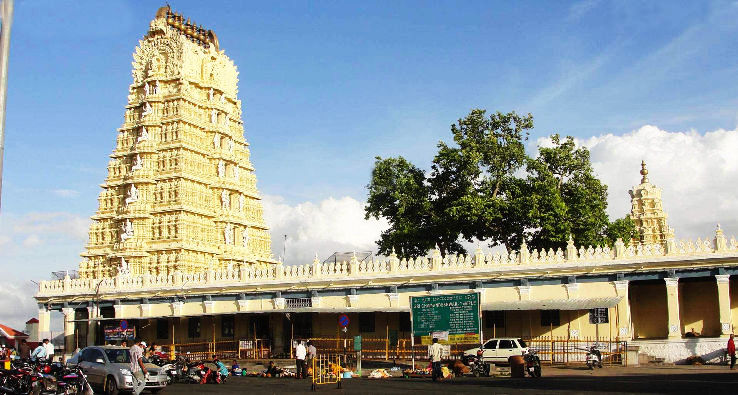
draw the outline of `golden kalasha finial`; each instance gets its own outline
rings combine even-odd
[[[642,176],[641,182],[642,184],[650,182],[648,180],[647,174],[648,176],[648,171],[646,167],[646,164],[644,160],[642,160],[641,166],[642,168],[640,172],[640,173]]]

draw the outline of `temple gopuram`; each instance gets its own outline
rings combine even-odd
[[[164,7],[159,10],[133,55],[133,76],[122,126],[116,133],[116,140],[78,274],[40,283],[37,295],[41,338],[50,332],[52,311],[62,311],[67,354],[79,347],[108,342],[107,331],[126,325],[139,336],[170,351],[234,358],[290,357],[292,339],[312,338],[321,352],[342,352],[344,340],[361,334],[365,357],[392,360],[426,353],[411,348],[410,296],[478,293],[481,301],[483,338],[515,337],[525,339],[546,362],[559,362],[558,358],[583,358],[584,353],[560,354],[557,350],[599,343],[608,363],[632,364],[645,357],[680,363],[693,354],[715,359],[738,322],[738,282],[730,276],[738,273],[738,241],[727,237],[718,224],[705,238],[678,241],[668,224],[660,189],[649,181],[646,163],[641,164],[641,182],[630,191],[632,219],[639,230],[640,240],[619,240],[610,246],[577,246],[572,239],[560,249],[531,250],[524,244],[508,251],[484,252],[481,247],[467,255],[444,255],[437,248],[417,258],[350,256],[345,259],[286,265],[272,257],[270,235],[266,224],[243,127],[237,68],[220,47],[215,33]],[[343,333],[336,320],[345,313],[351,321]],[[474,344],[451,344],[453,356]]]

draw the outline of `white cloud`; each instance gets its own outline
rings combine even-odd
[[[597,6],[600,2],[600,0],[582,0],[571,5],[569,9],[569,13],[567,17],[568,21],[577,21],[588,13]]]
[[[66,198],[74,198],[80,195],[79,191],[68,189],[56,189],[51,191],[53,194],[59,197]]]
[[[7,325],[15,329],[23,331],[27,320],[38,316],[38,308],[33,296],[37,289],[35,285],[30,282],[24,283],[13,282],[4,280],[0,282],[0,300],[3,300],[0,304],[0,323]]]
[[[649,181],[663,189],[662,197],[669,223],[675,230],[677,238],[693,238],[713,235],[716,224],[720,222],[727,234],[738,233],[738,201],[734,198],[738,177],[738,156],[734,153],[738,144],[738,132],[722,130],[701,134],[694,131],[684,132],[671,132],[662,130],[655,126],[647,125],[620,136],[606,134],[577,141],[590,149],[593,166],[603,182],[608,185],[609,215],[613,218],[622,217],[630,211],[630,198],[627,191],[640,182],[640,162],[645,159],[649,173]],[[537,144],[545,144],[547,139],[539,139]]]
[[[22,242],[23,247],[32,247],[41,244],[41,240],[40,239],[37,235],[33,234],[29,236]]]
[[[287,234],[286,255],[285,264],[303,264],[312,262],[316,252],[322,260],[337,251],[342,252],[376,250],[376,243],[380,234],[388,225],[384,220],[364,220],[364,203],[350,197],[336,198],[331,197],[318,203],[305,202],[292,206],[288,204],[279,196],[265,196],[263,201],[266,222],[270,227],[272,239],[272,249],[275,256],[283,256],[284,235]]]

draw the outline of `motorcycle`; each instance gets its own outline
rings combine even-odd
[[[489,376],[490,368],[489,364],[483,362],[483,350],[479,349],[476,354],[476,356],[468,356],[467,363],[470,367],[471,373],[476,377],[485,376]]]
[[[541,377],[541,364],[540,359],[535,350],[530,349],[523,355],[524,359],[525,365],[526,370],[531,377]]]
[[[601,353],[598,349],[596,344],[594,344],[588,349],[586,349],[587,353],[586,358],[586,365],[591,371],[596,367],[603,368],[602,361],[602,357]]]

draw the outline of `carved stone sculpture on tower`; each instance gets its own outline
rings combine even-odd
[[[224,234],[225,244],[229,245],[233,244],[233,225],[229,223],[225,226],[224,230]]]
[[[144,105],[142,115],[142,117],[144,117],[152,113],[153,111],[151,106],[147,101]]]
[[[150,92],[149,84],[147,82],[144,87],[144,90],[145,96],[149,96]]]
[[[213,101],[214,93],[213,89],[211,88],[210,87],[209,94],[209,101]]]
[[[217,122],[218,114],[217,110],[213,109],[211,112],[211,117],[210,122],[214,124],[218,123]]]
[[[126,276],[130,275],[130,272],[129,265],[126,261],[124,257],[121,257],[121,262],[118,269],[118,275],[121,276]]]
[[[223,160],[219,160],[218,167],[218,177],[222,178],[225,177],[225,164]]]
[[[136,154],[134,158],[133,163],[131,169],[132,172],[137,170],[142,169],[143,165],[142,161],[139,154]]]
[[[154,96],[159,94],[159,83],[158,79],[155,83],[153,91]]]
[[[213,137],[213,144],[215,149],[219,149],[220,147],[220,137],[216,132]]]
[[[134,230],[131,221],[127,218],[123,224],[122,224],[121,228],[121,232],[120,236],[121,242],[125,242],[128,239],[134,236]]]
[[[140,135],[137,138],[137,143],[148,140],[149,136],[145,126],[142,126]]]
[[[223,190],[221,193],[221,196],[222,208],[225,210],[230,208],[230,195],[227,190]]]
[[[131,203],[136,202],[139,198],[138,190],[134,184],[131,184],[126,196],[125,203],[127,205]]]
[[[248,234],[248,227],[245,227],[243,232],[242,239],[242,244],[244,248],[248,248],[249,237]]]

